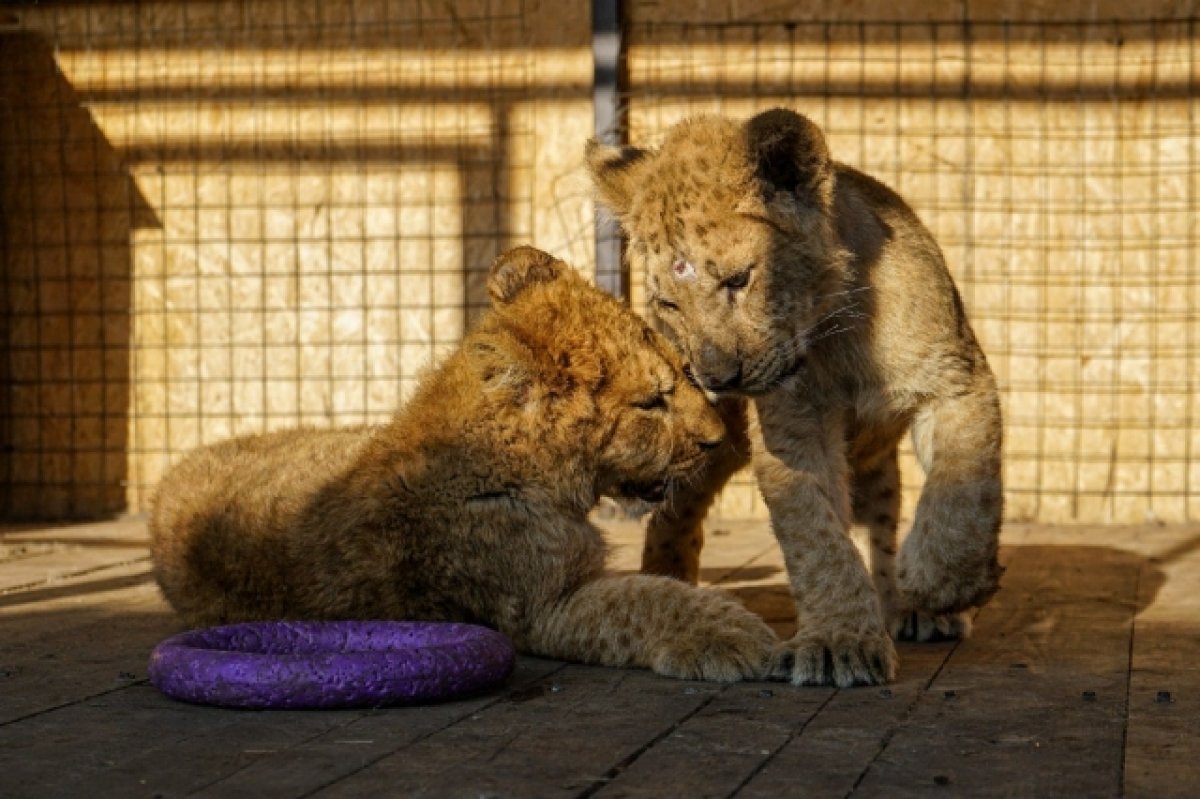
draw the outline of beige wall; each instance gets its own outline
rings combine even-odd
[[[593,206],[579,155],[592,126],[590,4],[511,0],[436,4],[411,0],[257,2],[167,2],[5,7],[0,20],[0,187],[5,357],[0,358],[0,427],[8,452],[0,461],[0,516],[83,516],[142,509],[162,470],[188,448],[235,434],[281,427],[381,421],[406,396],[421,368],[454,343],[485,302],[480,277],[497,249],[529,240],[591,271]],[[626,4],[629,138],[652,144],[676,119],[706,109],[741,116],[780,102],[809,114],[826,128],[834,154],[900,189],[939,237],[1002,387],[1008,426],[1006,473],[1010,516],[1049,521],[1174,521],[1200,518],[1200,427],[1195,400],[1200,334],[1197,219],[1195,3],[993,2],[787,3],[636,0]],[[761,515],[752,485],[744,478],[718,504],[725,516]],[[921,478],[906,456],[909,509]]]
[[[824,125],[835,157],[870,172],[902,192],[938,236],[1003,391],[1007,428],[1005,474],[1009,517],[1047,521],[1178,521],[1200,517],[1200,469],[1190,463],[1200,451],[1200,425],[1195,397],[1200,366],[1200,277],[1196,258],[1197,50],[1195,21],[1168,21],[1195,13],[1194,3],[855,3],[687,2],[634,2],[628,57],[631,140],[653,143],[666,127],[687,114],[706,111],[745,116],[778,103],[792,106]],[[750,477],[724,494],[717,511],[735,516],[762,514]],[[912,509],[922,476],[907,452],[904,459],[906,509]]]
[[[15,442],[4,484],[11,516],[86,516],[123,509],[140,512],[163,469],[187,449],[236,434],[304,424],[325,425],[382,421],[407,394],[421,369],[456,341],[487,300],[481,280],[491,259],[506,245],[534,241],[588,270],[592,260],[592,206],[579,152],[592,127],[590,14],[588,7],[515,0],[437,4],[425,2],[258,2],[62,4],[4,12],[0,49],[14,66],[4,79],[5,279],[13,387],[4,416]]]

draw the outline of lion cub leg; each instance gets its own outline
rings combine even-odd
[[[785,562],[797,608],[797,633],[777,649],[775,674],[799,685],[830,685],[881,684],[894,679],[896,664],[895,646],[884,624],[879,599],[861,557],[849,534],[850,520],[849,479],[841,413],[817,414],[815,410],[794,405],[781,393],[756,400],[759,437],[755,437],[754,467]]]
[[[642,561],[642,573],[668,576],[696,585],[699,574],[699,558],[703,543],[703,521],[717,493],[733,473],[749,462],[750,445],[746,435],[745,402],[737,399],[724,399],[717,408],[726,425],[725,441],[710,453],[708,462],[698,476],[687,483],[674,487],[667,501],[657,507],[648,522]]]
[[[1001,428],[999,404],[991,374],[980,372],[967,392],[933,402],[918,414],[911,429],[914,446],[927,478],[916,510],[913,527],[900,550],[897,573],[900,590],[909,606],[932,615],[953,614],[985,603],[997,589],[1002,571],[997,559],[1003,500],[1000,472]]]
[[[856,465],[852,493],[855,522],[866,526],[869,532],[871,578],[880,600],[885,621],[892,636],[901,640],[925,641],[966,637],[970,628],[970,619],[964,614],[931,615],[908,607],[902,598],[897,586],[895,561],[896,557],[897,527],[901,501],[897,451],[894,446],[881,456]]]
[[[763,620],[733,599],[716,590],[696,588],[670,578],[644,575],[601,577],[585,584],[564,600],[537,613],[524,638],[529,651],[547,657],[614,667],[644,667],[669,677],[727,682],[767,677],[770,656],[778,639]]]

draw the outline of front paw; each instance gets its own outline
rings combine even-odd
[[[933,615],[922,611],[900,610],[888,614],[888,629],[894,639],[903,641],[928,642],[965,639],[969,636],[971,628],[971,617],[965,613],[941,614]]]
[[[690,630],[681,631],[657,652],[651,665],[653,670],[660,674],[681,679],[723,682],[765,679],[769,674],[772,652],[779,640],[762,619],[739,605],[729,609],[725,618]]]
[[[778,644],[773,655],[772,677],[789,681],[795,685],[834,685],[841,687],[884,684],[895,679],[897,657],[892,638],[880,630],[863,633],[839,632],[820,634],[800,631],[792,639]]]
[[[905,543],[897,559],[897,584],[907,607],[920,609],[929,616],[951,616],[986,603],[999,588],[999,581],[1004,570],[993,555],[976,557],[933,552],[928,546],[921,552]]]

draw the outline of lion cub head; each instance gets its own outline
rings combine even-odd
[[[580,467],[595,476],[595,494],[661,501],[671,480],[689,475],[704,459],[704,452],[721,444],[724,426],[702,392],[685,377],[682,362],[673,347],[617,299],[590,285],[568,265],[533,247],[519,247],[500,256],[490,270],[488,289],[494,310],[464,342],[464,354],[474,365],[497,414],[533,433],[538,458],[563,471]]]
[[[618,216],[630,239],[630,262],[646,274],[651,306],[705,388],[711,392],[766,393],[800,368],[812,333],[845,290],[848,253],[839,245],[833,223],[834,166],[818,126],[794,112],[775,108],[742,123],[712,115],[692,118],[670,129],[660,150],[608,147],[589,141],[586,157],[601,200]]]

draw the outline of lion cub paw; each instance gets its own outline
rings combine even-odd
[[[660,674],[681,679],[723,682],[765,679],[769,673],[772,652],[779,639],[761,618],[738,605],[733,605],[720,618],[695,623],[690,629],[680,631],[658,650],[652,662],[652,669]]]
[[[964,562],[945,562],[902,548],[897,561],[897,585],[908,607],[920,609],[931,616],[952,615],[969,608],[983,605],[999,589],[999,581],[1004,570],[994,558]]]
[[[838,633],[826,635],[801,632],[776,646],[773,656],[772,678],[789,680],[793,685],[834,685],[841,687],[884,684],[895,679],[897,655],[891,637],[882,632],[869,632],[864,634]]]
[[[967,613],[933,614],[912,610],[891,612],[888,617],[888,629],[893,638],[897,640],[920,642],[929,642],[966,639],[969,635],[971,628],[971,618]]]

